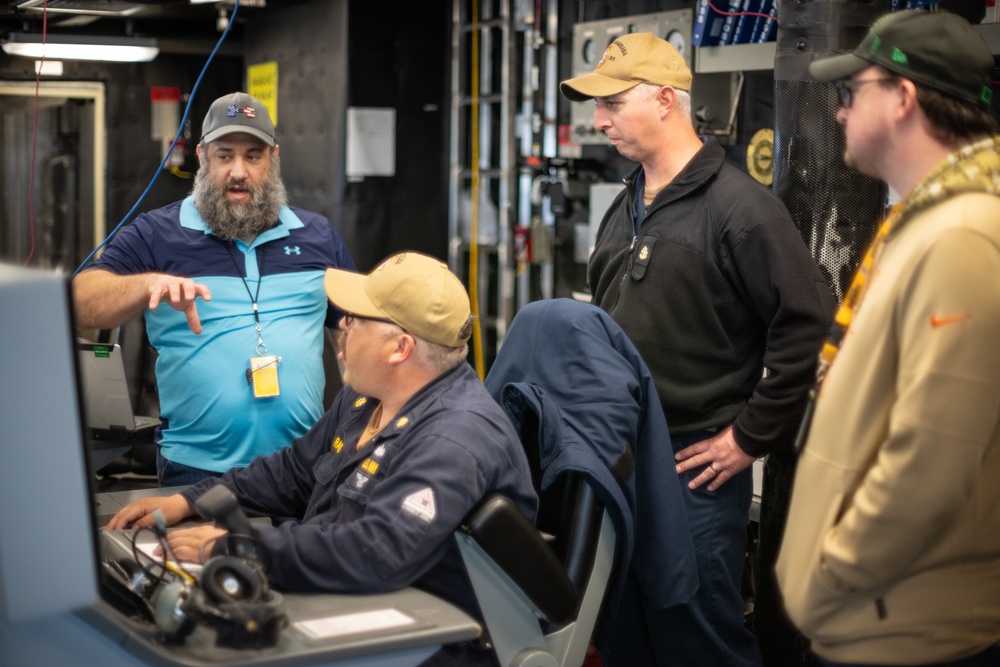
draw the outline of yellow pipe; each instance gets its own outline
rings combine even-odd
[[[478,277],[478,213],[479,191],[479,64],[479,35],[478,0],[472,0],[471,17],[471,109],[470,130],[472,173],[471,179],[469,284],[471,311],[474,317],[473,328],[473,344],[475,369],[481,380],[485,379],[481,328],[480,323]]]

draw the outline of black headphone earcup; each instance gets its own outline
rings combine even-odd
[[[228,556],[215,556],[206,563],[201,574],[201,586],[210,600],[218,604],[229,602],[255,603],[261,600],[267,592],[267,585],[263,573],[258,565],[236,557]]]
[[[194,630],[196,623],[195,619],[191,612],[193,604],[192,597],[198,593],[183,582],[173,582],[160,589],[154,599],[154,622],[161,631],[167,642],[180,643]]]

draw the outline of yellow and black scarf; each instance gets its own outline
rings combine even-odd
[[[818,391],[851,323],[861,304],[874,266],[886,241],[919,212],[957,195],[972,192],[984,192],[1000,196],[1000,134],[969,145],[951,154],[926,177],[906,199],[896,204],[880,227],[856,272],[835,317],[834,322],[820,352],[815,385],[810,393],[810,400],[796,442],[797,450],[803,445]]]

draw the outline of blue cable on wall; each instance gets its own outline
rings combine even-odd
[[[228,35],[239,8],[239,0],[236,0],[230,18],[222,35],[210,54],[193,87],[187,103],[176,134],[156,172],[148,185],[133,206],[116,226],[105,238],[83,261],[72,274],[74,276],[82,270],[92,259],[99,250],[109,243],[114,236],[132,217],[153,186],[165,166],[182,134],[185,123],[189,115],[192,103],[206,71],[213,60],[218,50]]]

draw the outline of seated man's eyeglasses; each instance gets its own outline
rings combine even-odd
[[[399,327],[396,323],[389,319],[383,318],[377,318],[360,316],[350,313],[345,313],[343,317],[344,317],[346,327],[352,327],[356,319],[357,320],[379,322],[393,325]]]
[[[846,80],[835,82],[835,86],[837,91],[839,106],[843,108],[850,108],[853,103],[853,96],[855,91],[864,85],[870,83],[878,83],[890,81],[894,81],[896,77],[883,77],[883,78],[859,80]]]

